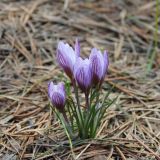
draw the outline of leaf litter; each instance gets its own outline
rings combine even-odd
[[[117,1],[107,0],[98,1],[94,0],[89,1],[71,1],[67,0],[63,1],[39,0],[34,1],[30,0],[26,1],[22,1],[2,0],[0,6],[0,78],[0,159],[34,159],[38,160],[47,159],[106,159],[111,160],[115,159],[130,160],[160,160],[160,74],[159,65],[160,39],[158,39],[157,56],[152,70],[148,73],[146,71],[148,58],[154,45],[155,22],[154,18],[156,10],[156,1],[136,0]],[[97,138],[93,140],[73,141],[73,151],[69,146],[67,138],[64,131],[48,106],[47,84],[50,79],[58,80],[66,78],[58,67],[55,59],[57,43],[60,39],[65,40],[73,45],[76,37],[80,39],[83,57],[90,52],[90,47],[95,47],[108,50],[110,59],[109,73],[106,77],[103,87],[103,92],[107,91],[110,86],[114,86],[112,97],[118,96],[117,102],[111,107],[108,110],[98,133]],[[160,29],[156,34],[160,35]]]

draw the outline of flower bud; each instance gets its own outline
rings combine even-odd
[[[83,61],[83,59],[79,57],[77,60],[77,61],[74,68],[74,77],[79,86],[82,91],[86,93],[90,89],[91,85],[91,74],[90,63],[89,59],[84,59]]]
[[[62,82],[57,84],[58,85],[54,85],[53,81],[52,83],[51,81],[48,86],[48,94],[50,99],[52,103],[60,112],[64,112],[64,110],[66,98],[65,90],[64,85]]]
[[[102,55],[101,51],[96,49],[97,48],[93,48],[91,51],[90,58],[89,56],[91,68],[92,80],[92,82],[94,85],[98,85],[97,84],[102,82],[104,79],[106,72],[108,68],[108,55],[106,51],[104,51],[104,55]]]
[[[77,38],[75,45],[75,52],[73,49],[70,45],[61,41],[58,43],[57,52],[57,60],[59,64],[64,70],[67,75],[68,75],[71,80],[73,79],[73,69],[77,59],[79,57],[80,53],[80,46]]]

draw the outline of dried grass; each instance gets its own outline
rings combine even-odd
[[[115,159],[130,160],[160,160],[160,73],[159,69],[160,59],[160,48],[157,49],[157,56],[153,70],[150,74],[146,76],[146,66],[147,58],[153,47],[153,33],[155,29],[154,23],[155,7],[155,1],[141,0],[134,0],[116,1],[110,0],[94,1],[81,1],[65,0],[64,2],[48,0],[24,0],[20,1],[12,0],[4,0],[0,2],[0,98],[0,159],[4,160],[25,159],[34,159],[38,160],[47,159],[73,159],[73,151],[76,159],[93,159],[97,160],[104,159],[111,160]],[[55,54],[57,42],[62,38],[73,45],[75,37],[79,37],[81,42],[82,52],[84,56],[88,54],[91,47],[95,47],[103,49],[108,49],[110,54],[110,65],[109,72],[104,85],[104,91],[108,89],[108,85],[114,85],[115,87],[111,96],[115,97],[119,95],[118,102],[107,111],[96,140],[76,141],[71,152],[66,135],[48,107],[47,86],[47,82],[52,79],[55,81],[66,79],[62,76],[62,72],[57,66],[55,59]],[[157,34],[160,35],[160,29]],[[157,43],[160,44],[160,38]]]

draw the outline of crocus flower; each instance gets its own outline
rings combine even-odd
[[[57,54],[57,60],[59,64],[64,70],[67,75],[68,75],[71,80],[73,79],[73,69],[77,59],[79,57],[80,53],[80,45],[78,39],[77,40],[76,38],[75,49],[74,51],[73,48],[68,44],[61,41],[58,43]]]
[[[107,51],[104,51],[104,54],[102,55],[101,51],[95,48],[94,47],[91,51],[90,58],[89,56],[91,68],[92,78],[92,83],[95,85],[99,84],[97,83],[102,83],[102,81],[103,81],[108,68],[109,63],[108,59],[108,55]]]
[[[74,73],[74,77],[78,84],[81,90],[86,93],[87,92],[88,92],[91,86],[91,72],[90,63],[89,59],[85,59],[83,60],[80,56],[77,60],[76,64],[75,62]]]
[[[64,109],[66,97],[65,91],[64,84],[61,82],[56,85],[52,82],[50,82],[48,86],[48,94],[51,101],[54,106],[62,113],[64,112]]]

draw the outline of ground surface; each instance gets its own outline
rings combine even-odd
[[[73,159],[73,152],[76,159],[94,159],[98,160],[102,159],[115,160],[151,160],[160,159],[160,73],[159,69],[160,59],[160,47],[156,51],[157,55],[154,63],[153,68],[148,75],[146,71],[148,58],[154,46],[155,16],[156,1],[148,0],[99,0],[73,1],[66,0],[65,2],[49,0],[2,0],[0,3],[0,104],[0,159],[4,160],[25,159],[34,159],[38,160],[45,159]],[[108,111],[98,134],[98,139],[90,141],[83,141],[78,145],[74,146],[72,152],[70,148],[66,137],[64,131],[59,129],[59,124],[54,117],[48,106],[47,87],[48,81],[52,79],[57,82],[60,79],[65,79],[55,60],[57,42],[62,39],[73,45],[76,37],[80,39],[82,50],[81,54],[85,56],[89,54],[91,47],[96,47],[102,49],[108,49],[110,58],[110,62],[109,73],[105,80],[104,87],[106,91],[108,86],[115,85],[112,95],[114,97],[119,95],[117,102]],[[160,30],[156,33],[160,36]]]

